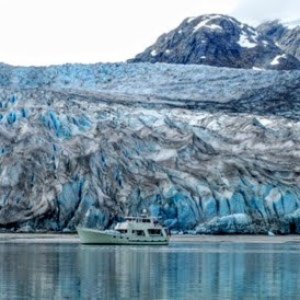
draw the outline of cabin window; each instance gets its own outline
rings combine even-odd
[[[132,230],[132,233],[137,235],[138,236],[145,236],[145,232],[142,230]]]
[[[142,219],[142,222],[145,223],[151,223],[151,220],[149,219]]]
[[[161,229],[149,229],[148,232],[150,235],[160,235],[161,237],[162,233]]]
[[[117,231],[121,233],[127,233],[127,229],[118,229]]]

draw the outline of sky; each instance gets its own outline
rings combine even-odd
[[[210,13],[219,13],[231,15],[251,24],[257,24],[262,21],[279,18],[285,20],[300,19],[300,0],[295,0],[0,0],[0,61],[14,65],[45,65],[69,63],[121,62],[133,57],[155,42],[162,33],[167,32],[176,27],[187,17]]]

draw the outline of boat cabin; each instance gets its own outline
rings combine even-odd
[[[153,219],[154,218],[134,217],[127,217],[126,219],[125,217],[125,222],[117,223],[115,230],[122,234],[135,235],[133,236],[142,237],[162,237],[166,235],[165,231],[160,225],[157,220]]]

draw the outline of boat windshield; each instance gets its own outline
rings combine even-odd
[[[146,223],[151,223],[151,220],[147,218],[142,218],[144,219],[139,219],[139,222]]]
[[[140,223],[151,223],[151,219],[149,218],[140,218],[129,217],[125,219],[127,220],[126,221],[130,222],[133,221]]]
[[[161,229],[148,229],[148,231],[149,235],[162,236],[162,232]]]
[[[138,236],[145,236],[145,234],[144,230],[132,230],[132,233]]]

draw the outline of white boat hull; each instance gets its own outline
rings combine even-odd
[[[85,228],[76,228],[79,235],[80,241],[83,244],[91,244],[114,245],[166,245],[170,242],[168,237],[155,237],[151,238],[147,237],[131,237],[124,234],[120,234],[118,233],[114,234],[111,232],[97,230],[93,229]]]

